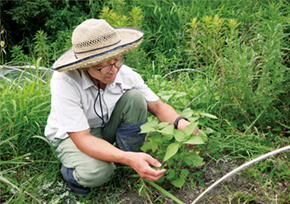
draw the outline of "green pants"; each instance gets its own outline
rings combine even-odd
[[[114,163],[99,160],[89,156],[78,149],[70,138],[66,138],[60,142],[56,148],[56,152],[59,160],[65,167],[74,169],[73,172],[74,179],[81,185],[87,187],[96,187],[101,185],[108,181],[113,174],[116,167]],[[137,126],[140,131],[140,125],[144,123],[147,119],[147,104],[145,99],[139,91],[132,89],[123,94],[123,95],[117,103],[110,119],[110,121],[106,124],[106,128],[95,128],[90,131],[92,135],[105,140],[113,144],[116,140],[116,133],[119,127],[123,127],[119,131],[122,136],[127,135],[127,132],[124,132],[124,126],[128,126],[127,131],[136,128]],[[128,135],[134,135],[134,137],[139,137],[138,132],[128,133]],[[134,151],[125,147],[120,149],[127,151]],[[140,139],[144,141],[144,136]]]

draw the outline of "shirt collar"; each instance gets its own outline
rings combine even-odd
[[[87,72],[82,70],[81,68],[82,80],[82,87],[84,90],[90,88],[90,87],[94,86],[94,84]]]

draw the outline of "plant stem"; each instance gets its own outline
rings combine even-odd
[[[145,180],[147,182],[158,190],[160,191],[175,201],[180,204],[186,204],[180,200],[164,189],[155,183],[154,182]]]
[[[141,178],[142,182],[145,187],[144,189],[144,193],[145,193],[150,203],[153,204],[151,200],[149,195],[146,190],[149,188],[145,185],[147,184],[145,183],[143,178]]]

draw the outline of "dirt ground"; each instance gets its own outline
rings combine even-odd
[[[236,204],[240,203],[261,204],[271,204],[269,203],[278,204],[276,203],[286,204],[289,203],[281,198],[290,196],[290,191],[289,182],[283,181],[276,182],[277,187],[273,188],[272,185],[268,185],[266,181],[269,176],[265,174],[261,175],[263,179],[264,183],[259,182],[253,178],[250,178],[242,171],[222,182],[208,193],[197,203],[200,204],[220,204],[227,203]],[[167,190],[174,189],[170,193],[186,204],[190,204],[204,191],[216,181],[231,171],[244,163],[243,159],[234,161],[226,160],[219,161],[219,163],[212,161],[205,161],[206,165],[206,171],[199,176],[199,180],[195,177],[191,182],[187,182],[182,190],[175,188],[168,182],[164,182],[161,187]],[[151,203],[146,196],[136,192],[132,194],[128,189],[122,194],[120,203],[139,204],[149,204]],[[153,187],[151,187],[152,194],[150,196],[152,203],[161,203],[172,204],[177,203],[170,198],[164,195],[159,191]],[[201,171],[203,170],[203,166],[201,167],[188,169],[191,173]],[[203,184],[199,181],[203,182]]]

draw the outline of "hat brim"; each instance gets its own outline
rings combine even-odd
[[[89,67],[94,66],[99,64],[110,60],[127,53],[131,51],[141,43],[143,39],[144,33],[143,31],[135,28],[125,27],[119,27],[115,28],[121,40],[118,44],[105,48],[99,50],[91,51],[89,56],[83,57],[76,57],[72,47],[59,57],[53,65],[52,69],[60,72],[70,70]]]

